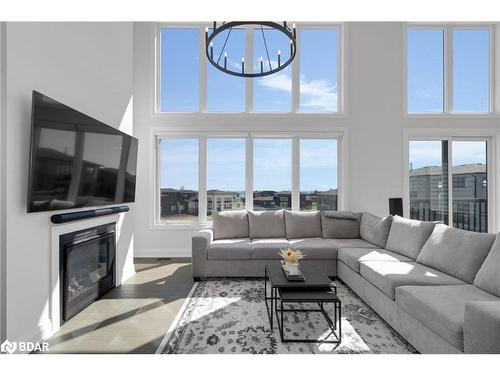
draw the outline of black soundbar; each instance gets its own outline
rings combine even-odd
[[[128,206],[117,206],[119,207],[114,207],[98,209],[67,213],[55,214],[51,216],[51,223],[58,224],[97,217],[130,211]]]

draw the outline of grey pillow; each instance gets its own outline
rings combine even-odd
[[[448,274],[462,280],[472,283],[476,274],[487,256],[495,239],[494,234],[472,232],[454,228],[448,226],[443,224],[437,224],[434,229],[428,240],[423,247],[417,259],[417,262],[432,267]]]
[[[248,211],[249,218],[250,238],[285,238],[285,227],[283,210],[279,210],[277,211]]]
[[[321,237],[321,214],[319,211],[313,212],[293,212],[284,210],[285,222],[286,238],[300,238],[317,237]]]
[[[333,215],[333,211],[328,211],[321,214],[321,236],[326,239],[349,239],[360,238],[360,222],[362,213],[356,213],[348,211],[340,211]]]
[[[360,235],[362,239],[383,248],[386,246],[393,218],[393,215],[388,215],[383,218],[379,217],[367,212],[364,212],[361,219],[360,230]]]
[[[496,235],[496,239],[493,244],[491,249],[485,260],[479,270],[474,280],[474,285],[479,288],[487,292],[500,297],[500,233]]]
[[[386,249],[408,257],[415,260],[418,256],[423,246],[429,237],[437,223],[408,219],[395,215],[393,219],[386,246]]]
[[[345,219],[352,220],[359,220],[359,214],[357,213],[353,213],[349,211],[322,211],[323,215],[329,218]]]
[[[248,214],[246,210],[239,210],[237,211],[225,211],[214,213],[213,220],[214,239],[237,238],[249,238],[249,227]]]

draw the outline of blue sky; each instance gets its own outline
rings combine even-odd
[[[408,31],[408,112],[443,112],[444,91],[443,87],[444,83],[443,62],[444,31],[440,29],[414,29]],[[453,30],[452,34],[453,44],[453,112],[488,112],[489,90],[488,78],[489,74],[489,35],[488,30]]]
[[[442,166],[441,145],[441,141],[411,141],[409,149],[409,159],[414,169],[420,168],[426,166]],[[474,163],[486,164],[486,141],[453,141],[452,146],[452,166]]]
[[[245,139],[223,138],[209,138],[207,142],[207,189],[214,189],[236,191],[245,191]],[[254,139],[254,155],[253,176],[254,190],[291,190],[292,176],[292,139]],[[198,190],[198,139],[162,139],[160,143],[160,157],[161,163],[160,178],[162,187],[193,189]],[[337,187],[337,140],[313,140],[305,139],[300,141],[300,168],[301,180],[300,187],[301,191],[326,190]]]
[[[161,30],[161,59],[162,63],[161,90],[161,110],[168,112],[195,112],[199,110],[199,29],[172,29]],[[337,112],[337,77],[338,67],[337,60],[338,38],[337,30],[321,30],[309,29],[300,31],[301,42],[300,51],[301,62],[300,83],[301,87],[300,110],[304,112]],[[207,63],[207,112],[245,112],[245,79],[225,74]],[[254,112],[291,112],[291,66],[282,71],[273,75],[253,80],[254,84]],[[270,61],[274,69],[278,64],[278,49],[281,53],[281,62],[286,61],[290,56],[290,44],[287,37],[275,30],[264,30]],[[227,67],[236,70],[241,70],[241,60],[245,51],[245,31],[241,29],[233,29],[224,50],[227,54]],[[254,71],[260,71],[260,56],[264,58],[264,68],[268,70],[268,61],[261,30],[254,30],[254,56],[253,67]],[[213,53],[216,61],[220,55],[220,65],[224,65],[224,55],[221,50],[228,33],[226,30],[214,39]]]

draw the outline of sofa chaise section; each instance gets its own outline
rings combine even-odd
[[[464,331],[465,309],[467,304],[472,302],[495,301],[500,308],[500,299],[470,284],[464,285],[434,286],[433,287],[423,286],[404,286],[396,288],[396,303],[405,311],[458,349],[464,352]]]

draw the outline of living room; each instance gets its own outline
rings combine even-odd
[[[307,354],[386,354],[403,364],[421,357],[443,364],[453,358],[461,371],[478,362],[460,354],[500,354],[500,199],[497,186],[500,168],[500,20],[486,0],[483,7],[464,4],[454,12],[426,1],[386,13],[374,11],[375,5],[348,6],[323,12],[298,4],[283,14],[278,4],[262,4],[269,12],[206,4],[149,7],[138,3],[117,17],[112,6],[96,17],[89,4],[81,15],[61,7],[55,15],[36,4],[26,12],[13,6],[0,16],[0,229],[0,324],[2,352],[22,354],[168,354],[242,354],[289,354],[300,363]],[[456,354],[437,359],[425,354]]]

